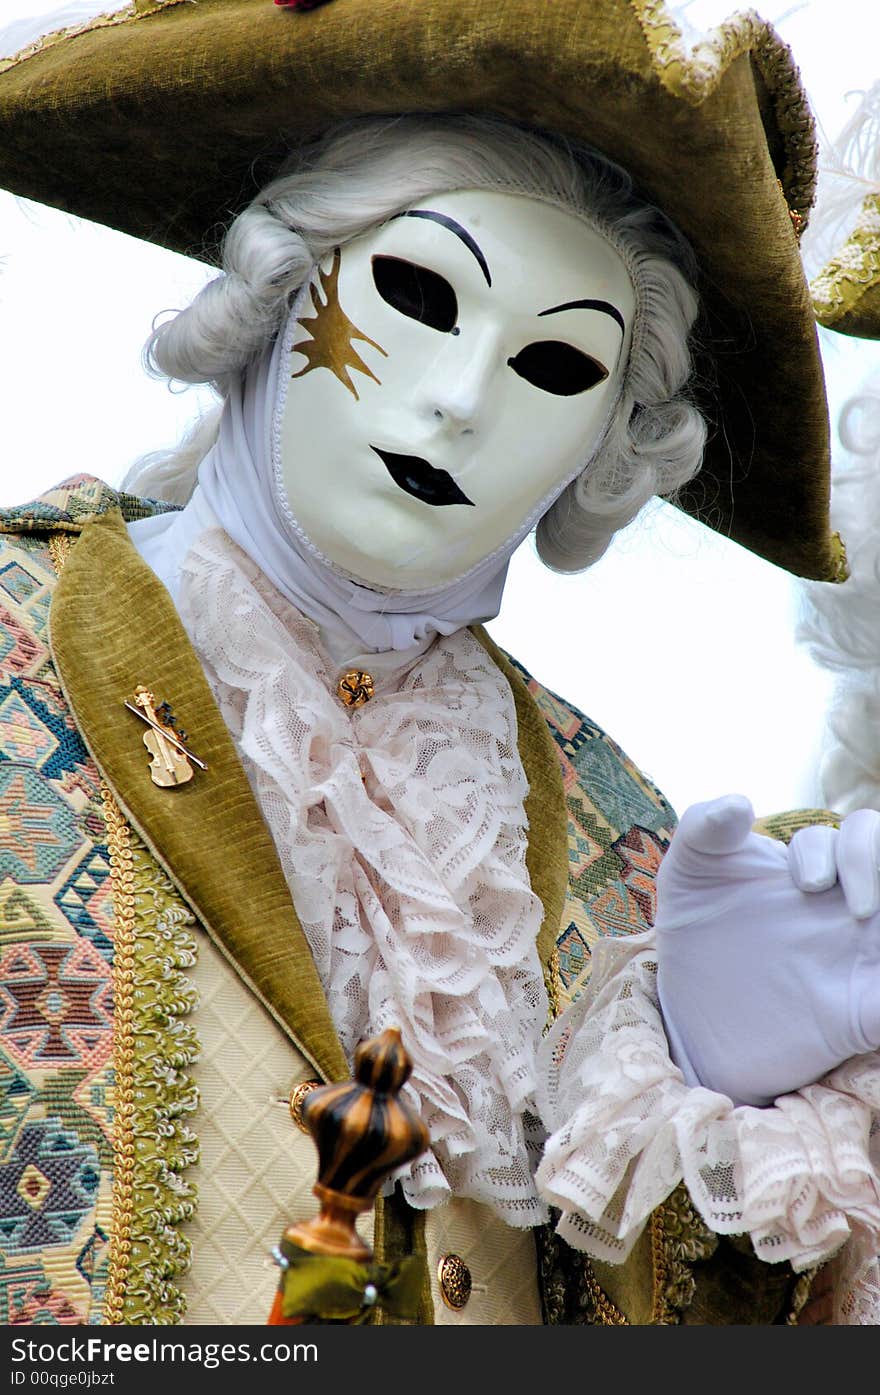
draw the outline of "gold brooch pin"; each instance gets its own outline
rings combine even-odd
[[[150,768],[152,781],[161,787],[174,787],[187,782],[193,777],[193,764],[206,771],[208,766],[186,747],[187,733],[177,726],[172,709],[166,701],[156,706],[154,694],[144,685],[137,685],[133,702],[126,699],[123,705],[151,728],[143,736],[144,744],[150,754]]]
[[[349,670],[340,677],[337,686],[337,693],[340,699],[347,707],[358,707],[369,701],[374,696],[374,684],[372,676],[368,672],[361,670]]]

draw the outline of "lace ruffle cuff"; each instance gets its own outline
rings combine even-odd
[[[604,941],[596,948],[591,988],[557,1022],[542,1044],[540,1110],[549,1134],[536,1180],[543,1199],[563,1212],[557,1230],[569,1244],[602,1260],[624,1261],[652,1212],[683,1179],[704,1222],[718,1234],[748,1234],[759,1258],[769,1262],[789,1261],[796,1271],[804,1271],[840,1252],[839,1282],[852,1286],[862,1280],[880,1252],[880,1052],[855,1057],[821,1080],[764,1108],[736,1107],[728,1097],[701,1087],[690,1088],[670,1059],[658,1000],[652,932],[626,940]]]

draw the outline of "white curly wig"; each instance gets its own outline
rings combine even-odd
[[[539,556],[553,570],[574,573],[601,557],[612,537],[654,495],[672,497],[700,469],[706,433],[705,422],[687,395],[691,366],[689,338],[698,310],[691,255],[683,239],[658,210],[635,196],[629,175],[600,155],[493,118],[457,115],[396,117],[345,123],[294,158],[230,225],[222,246],[222,270],[185,309],[155,329],[144,350],[148,371],[183,383],[211,383],[222,397],[231,379],[258,357],[282,327],[292,297],[324,255],[431,194],[463,188],[485,188],[520,193],[560,205],[584,218],[611,239],[627,264],[636,289],[637,309],[632,346],[618,408],[596,452],[539,523],[536,538]],[[123,488],[184,504],[194,488],[198,464],[216,437],[219,409],[207,415],[178,449],[141,458],[127,474]]]

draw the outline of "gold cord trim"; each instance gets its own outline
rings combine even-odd
[[[588,1260],[585,1260],[585,1278],[587,1290],[592,1301],[596,1321],[596,1325],[631,1325],[626,1317],[606,1295],[596,1279]]]
[[[652,1214],[649,1222],[653,1278],[652,1307],[649,1325],[668,1325],[677,1321],[666,1296],[669,1269],[664,1209],[661,1204]],[[629,1320],[604,1292],[587,1261],[586,1284],[593,1303],[597,1325],[631,1325]]]
[[[674,1320],[666,1298],[668,1270],[668,1261],[665,1228],[665,1214],[662,1204],[652,1214],[650,1222],[650,1231],[653,1278],[652,1310],[650,1319],[651,1325],[665,1325]]]
[[[135,905],[133,861],[129,828],[108,786],[103,780],[101,785],[110,862],[114,912],[114,1054],[116,1077],[114,1123],[115,1165],[108,1282],[104,1308],[104,1322],[119,1325],[125,1321],[125,1293],[131,1256],[136,1157],[134,1133],[134,990],[135,968]]]
[[[557,945],[552,951],[544,971],[544,976],[549,1005],[548,1026],[560,1015],[560,1003],[559,986],[561,975],[560,953]]]
[[[805,1271],[798,1276],[790,1297],[790,1309],[785,1318],[785,1325],[798,1325],[801,1313],[809,1298],[814,1280],[821,1267],[817,1265]]]

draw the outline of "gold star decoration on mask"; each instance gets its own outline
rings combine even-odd
[[[358,400],[359,396],[348,369],[356,369],[380,384],[379,380],[355,349],[353,341],[357,339],[369,344],[387,357],[387,352],[357,328],[341,308],[338,298],[338,282],[340,263],[340,250],[336,248],[330,271],[325,274],[320,268],[318,273],[324,300],[320,299],[317,286],[313,283],[310,290],[315,316],[297,321],[311,333],[311,339],[294,345],[292,351],[306,356],[307,364],[291,376],[296,379],[317,368],[328,368]]]

